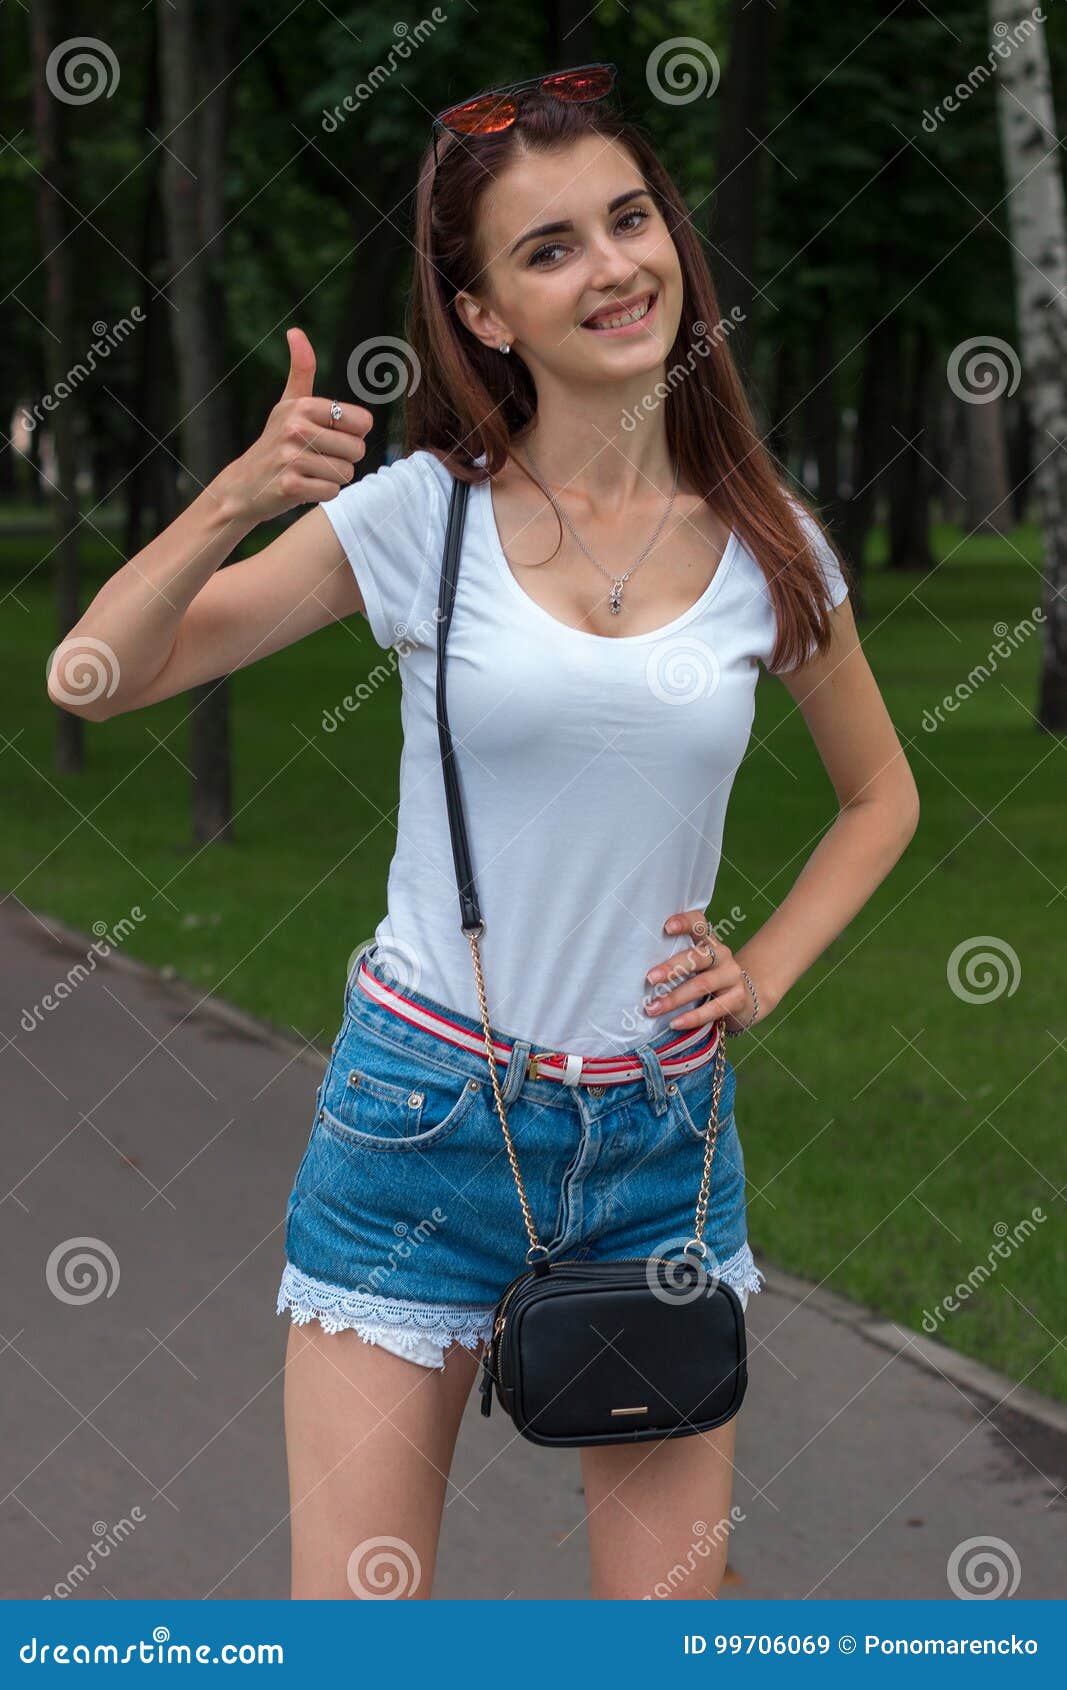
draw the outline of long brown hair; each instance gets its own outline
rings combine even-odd
[[[415,261],[405,332],[422,368],[420,380],[405,402],[405,451],[432,450],[456,476],[478,484],[500,472],[511,455],[511,444],[536,414],[536,390],[521,356],[503,357],[478,341],[454,311],[455,295],[464,289],[476,294],[485,263],[479,239],[479,207],[487,187],[524,148],[540,152],[562,148],[589,135],[605,136],[629,148],[659,208],[678,252],[683,280],[682,315],[666,367],[668,377],[686,348],[704,346],[698,376],[669,385],[665,419],[670,458],[718,517],[736,531],[765,575],[777,624],[777,639],[767,668],[787,670],[828,647],[830,601],[799,512],[803,512],[845,573],[842,559],[809,506],[785,485],[757,433],[753,415],[722,328],[720,309],[704,254],[683,199],[642,132],[604,102],[580,105],[533,94],[522,103],[515,124],[499,134],[463,139],[440,135],[435,189],[432,145],[422,159],[417,183]]]

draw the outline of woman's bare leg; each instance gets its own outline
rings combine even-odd
[[[443,1503],[459,1425],[477,1366],[478,1353],[453,1345],[441,1370],[421,1366],[365,1342],[351,1330],[329,1335],[314,1321],[302,1326],[291,1322],[287,1348],[284,1405],[290,1495],[293,1599],[430,1598]]]
[[[737,1416],[709,1433],[646,1443],[594,1446],[581,1449],[594,1599],[703,1599],[717,1596],[727,1559]]]

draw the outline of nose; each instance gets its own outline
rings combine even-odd
[[[589,267],[588,280],[590,289],[606,293],[619,289],[637,274],[640,266],[634,257],[605,235],[597,240],[589,249]]]

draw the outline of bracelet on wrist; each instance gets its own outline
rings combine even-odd
[[[753,1013],[745,1025],[737,1029],[730,1029],[724,1025],[723,1030],[727,1037],[737,1037],[750,1029],[758,1017],[760,1010],[758,994],[750,975],[744,967],[739,965],[741,973],[745,981],[753,1002]]]

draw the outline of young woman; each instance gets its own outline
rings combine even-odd
[[[553,1254],[609,1259],[678,1253],[692,1232],[717,1039],[765,1020],[888,874],[917,825],[917,789],[856,635],[839,560],[816,520],[784,482],[756,435],[701,248],[680,195],[643,137],[610,106],[610,70],[582,66],[497,97],[487,133],[469,113],[438,120],[419,176],[410,338],[419,370],[407,403],[407,455],[356,481],[370,413],[313,395],[314,354],[301,330],[290,330],[290,380],[260,439],[102,589],[54,661],[74,662],[82,635],[114,648],[120,684],[83,713],[100,720],[223,676],[358,610],[379,646],[399,648],[404,736],[397,840],[385,916],[350,968],[338,1033],[288,1205],[279,1311],[291,1310],[285,1398],[295,1597],[429,1596],[453,1445],[498,1295],[525,1264],[526,1237],[492,1092],[470,944],[462,932],[440,767],[435,701],[437,592],[452,475],[473,482],[448,651],[449,709],[485,927],[480,952],[502,1092],[532,1214]],[[640,1598],[689,1560],[672,1596],[715,1596],[726,1556],[736,1418],[708,1435],[581,1450],[594,1597]],[[838,813],[778,909],[735,950],[707,926],[730,787],[748,741],[759,662],[799,706],[837,796]],[[705,1231],[715,1269],[745,1303],[761,1279],[747,1242],[743,1155],[733,1110],[736,1072],[726,1063]],[[318,505],[253,558],[217,567],[254,525],[302,502]],[[711,1522],[712,1555],[691,1553],[695,1521]]]

